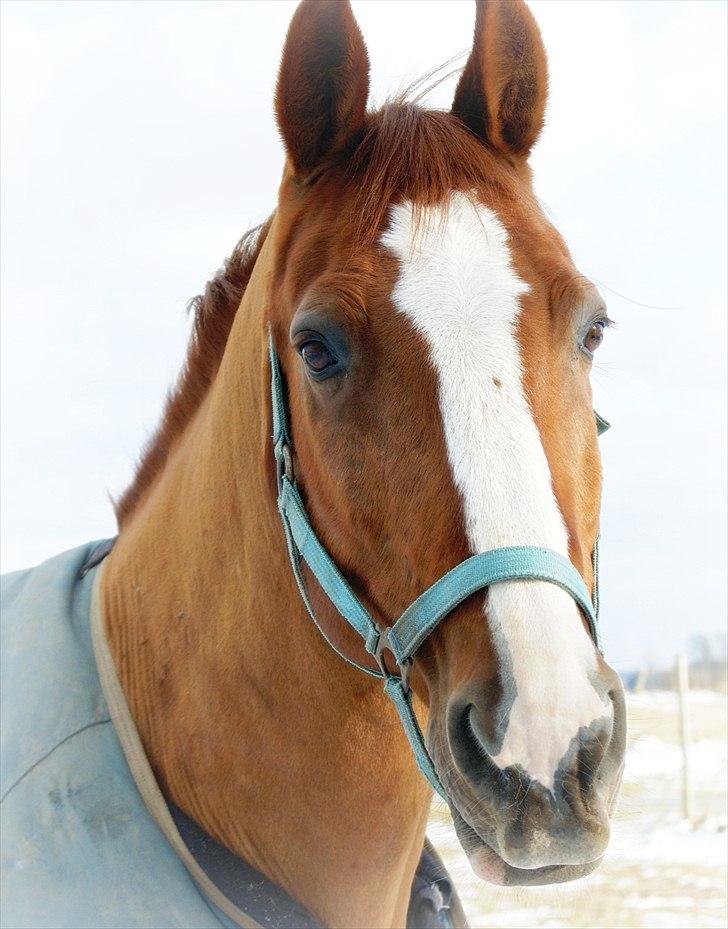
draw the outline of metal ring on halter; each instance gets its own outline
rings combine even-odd
[[[294,478],[293,463],[289,445],[285,442],[280,445],[280,454],[276,455],[277,483],[279,493],[282,485],[282,480],[285,475],[293,484]]]
[[[398,676],[390,671],[384,658],[384,652],[388,651],[394,656],[388,637],[388,629],[377,626],[379,635],[373,655],[379,666],[381,672],[384,679],[395,678]],[[395,662],[399,671],[399,679],[401,682],[404,694],[409,692],[410,687],[409,683],[410,675],[413,663],[413,659],[409,657],[399,662],[395,657]]]

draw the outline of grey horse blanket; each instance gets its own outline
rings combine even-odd
[[[8,574],[2,581],[1,697],[2,701],[1,803],[2,891],[0,898],[0,924],[7,929],[26,927],[183,927],[256,926],[253,920],[229,918],[192,880],[182,854],[148,811],[126,757],[99,679],[91,635],[92,593],[98,567],[81,578],[78,572],[98,543],[92,543],[57,556],[34,569]]]
[[[90,543],[52,558],[38,567],[2,577],[2,622],[0,648],[1,749],[0,754],[0,850],[2,854],[0,925],[4,929],[69,929],[117,927],[121,929],[206,929],[210,927],[317,929],[315,918],[262,875],[218,844],[180,810],[165,801],[145,755],[113,666],[94,595],[103,566],[81,571],[100,544]],[[407,922],[409,927],[466,927],[463,909],[439,857],[427,842],[414,880]]]

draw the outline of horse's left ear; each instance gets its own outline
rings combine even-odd
[[[295,173],[302,180],[354,147],[363,130],[369,85],[369,61],[365,45],[348,0],[303,0],[295,12],[287,34],[276,88],[275,105],[278,125]]]
[[[533,16],[523,0],[476,0],[476,20],[473,48],[457,87],[451,112],[466,124],[471,131],[495,149],[507,155],[527,157],[542,128],[547,94],[547,60],[539,29]]]

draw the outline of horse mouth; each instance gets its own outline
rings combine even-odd
[[[592,861],[577,865],[570,864],[545,866],[531,869],[515,867],[507,863],[475,829],[466,822],[457,810],[450,805],[457,835],[475,874],[486,882],[500,886],[538,886],[573,881],[586,876],[593,872],[600,864],[603,856],[598,857]]]

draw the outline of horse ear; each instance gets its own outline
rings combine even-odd
[[[538,26],[524,0],[476,0],[476,18],[473,48],[457,87],[451,112],[465,123],[471,131],[495,149],[505,154],[526,157],[535,143],[543,124],[548,82],[546,54]]]
[[[303,0],[296,10],[288,30],[276,87],[275,104],[278,125],[295,172],[301,178],[307,177],[327,161],[352,149],[360,138],[364,123],[369,86],[369,61],[365,45],[348,0]]]

